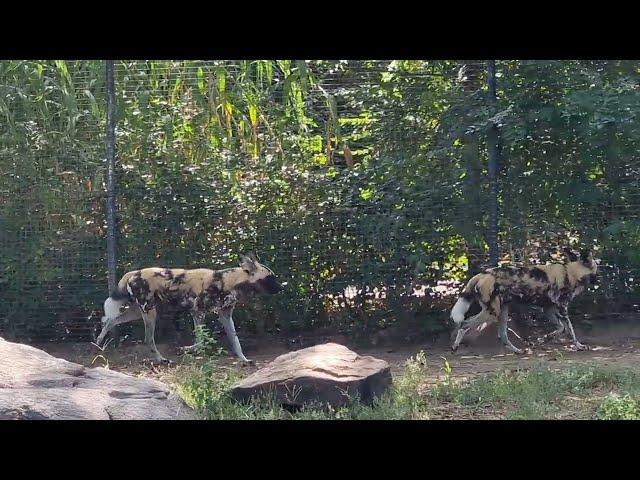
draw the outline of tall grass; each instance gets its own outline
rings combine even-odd
[[[409,420],[439,418],[489,418],[522,419],[585,418],[600,419],[640,419],[640,373],[628,369],[612,368],[595,365],[559,365],[556,369],[538,363],[528,370],[505,371],[484,375],[466,382],[456,380],[454,368],[444,359],[444,377],[431,387],[426,387],[427,366],[425,354],[421,352],[406,361],[401,372],[395,376],[391,389],[368,406],[356,398],[351,398],[347,406],[337,409],[327,405],[309,404],[297,412],[284,409],[271,394],[243,405],[233,400],[230,394],[231,386],[242,377],[235,370],[221,370],[214,355],[205,359],[194,357],[176,371],[176,383],[178,391],[185,401],[206,419],[325,420],[333,419],[350,420]]]

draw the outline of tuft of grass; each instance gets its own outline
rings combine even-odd
[[[634,398],[628,393],[622,396],[616,393],[610,393],[605,398],[600,405],[597,412],[597,418],[604,420],[640,420],[640,401]]]
[[[483,408],[506,412],[505,417],[509,419],[537,419],[552,418],[557,414],[563,413],[566,407],[564,400],[569,396],[583,400],[586,408],[593,393],[603,389],[615,389],[627,392],[638,392],[640,388],[640,375],[630,370],[614,369],[592,365],[574,365],[553,369],[539,365],[527,370],[507,371],[486,375],[466,384],[454,383],[441,383],[431,393],[432,402],[442,401],[449,402],[472,411]]]
[[[204,325],[198,325],[194,330],[195,343],[198,345],[196,349],[188,354],[187,359],[200,356],[212,356],[219,357],[222,353],[224,349],[217,341],[211,331]]]

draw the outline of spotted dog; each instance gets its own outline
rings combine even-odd
[[[509,341],[507,329],[509,307],[516,304],[527,305],[536,305],[542,307],[547,318],[556,325],[557,329],[542,338],[558,337],[567,330],[576,348],[581,351],[587,348],[578,341],[568,314],[568,306],[571,300],[580,294],[591,283],[596,282],[597,263],[589,251],[581,252],[580,257],[570,250],[565,249],[569,262],[526,267],[503,266],[489,269],[473,277],[465,287],[451,312],[451,317],[455,326],[454,333],[455,339],[451,349],[455,351],[467,332],[485,322],[489,324],[499,322],[498,330],[499,338],[508,349],[516,353],[524,353]],[[482,309],[478,314],[466,319],[465,315],[474,301],[478,302]]]
[[[192,311],[195,328],[202,325],[207,310],[216,313],[226,332],[235,355],[245,362],[250,362],[244,355],[233,324],[232,314],[236,304],[243,303],[257,294],[276,294],[284,287],[276,280],[275,275],[270,269],[259,263],[253,255],[241,256],[240,266],[221,270],[193,269],[146,268],[126,273],[119,282],[117,288],[104,302],[103,328],[95,342],[100,346],[108,332],[117,325],[133,321],[142,318],[145,326],[145,343],[149,346],[157,361],[168,362],[157,350],[154,337],[158,303],[169,302],[174,306]],[[197,344],[182,349],[188,351],[193,350]],[[130,307],[121,314],[122,306]]]

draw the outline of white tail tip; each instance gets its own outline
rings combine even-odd
[[[465,315],[472,303],[464,298],[459,298],[453,308],[451,312],[451,317],[453,321],[457,324],[459,324],[463,322],[465,318]]]
[[[110,297],[105,300],[104,305],[104,309],[105,315],[102,319],[102,323],[104,324],[108,318],[117,318],[120,314],[120,307],[126,302],[119,300],[115,300]]]

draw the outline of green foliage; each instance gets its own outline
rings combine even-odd
[[[628,394],[621,396],[611,392],[603,401],[598,410],[597,415],[598,418],[604,420],[640,420],[640,402]]]
[[[527,370],[508,371],[482,376],[468,383],[454,382],[441,382],[430,394],[432,401],[441,402],[452,402],[472,411],[489,408],[495,411],[506,411],[506,417],[513,419],[535,419],[552,418],[566,410],[562,400],[568,396],[576,396],[586,402],[596,391],[603,388],[614,389],[637,395],[640,390],[640,376],[635,372],[624,369],[614,369],[592,365],[572,365],[554,369],[539,365]],[[627,395],[621,401],[617,396],[607,397],[597,412],[598,418],[613,418],[617,415],[631,415],[635,404]]]
[[[238,253],[251,248],[291,286],[285,293],[238,310],[237,319],[256,332],[324,327],[354,332],[392,323],[404,329],[436,330],[443,327],[453,285],[486,264],[486,128],[491,121],[500,124],[502,159],[500,195],[500,250],[516,261],[547,261],[552,250],[567,244],[596,245],[604,263],[617,266],[603,272],[604,300],[597,305],[604,312],[621,308],[612,297],[625,295],[633,306],[639,278],[637,209],[639,128],[635,119],[640,109],[636,93],[639,71],[631,61],[498,61],[499,104],[492,110],[485,100],[483,64],[476,62],[434,61],[326,61],[256,60],[195,62],[157,60],[116,62],[119,245],[119,273],[149,265],[220,268],[235,264]],[[100,61],[1,61],[0,66],[0,204],[0,328],[19,336],[87,337],[106,294],[104,161],[106,109],[104,63]],[[462,62],[467,64],[470,80],[463,84],[457,77]],[[413,296],[413,288],[428,285],[425,297]],[[347,166],[345,144],[352,153],[354,166]],[[343,294],[350,285],[355,297]]]
[[[195,350],[187,355],[188,359],[192,358],[218,356],[222,353],[223,349],[219,344],[209,329],[204,325],[198,325],[194,330],[195,343],[197,346]]]

